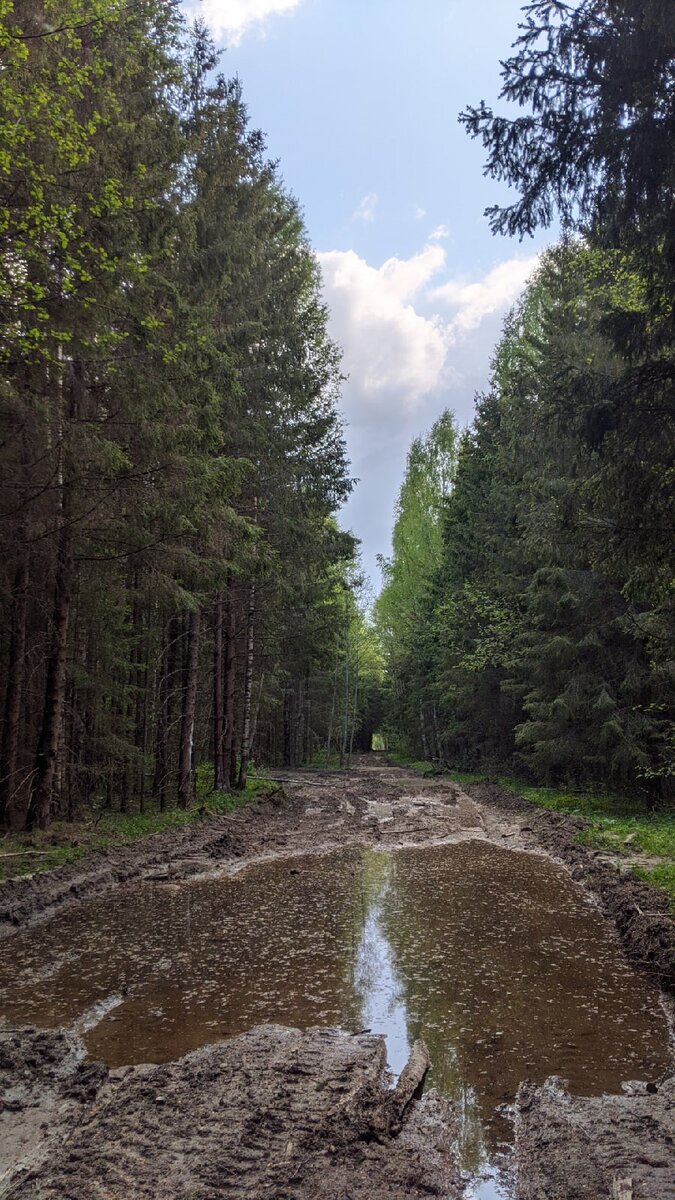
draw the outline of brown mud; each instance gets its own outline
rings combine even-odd
[[[636,878],[617,856],[583,846],[576,840],[578,832],[589,825],[583,818],[543,809],[493,783],[479,783],[467,786],[467,791],[482,810],[524,817],[518,824],[520,836],[567,866],[573,878],[597,898],[604,913],[615,925],[625,953],[631,964],[648,974],[665,994],[675,998],[675,924],[666,896]]]
[[[0,1118],[5,1158],[20,1151],[21,1163],[7,1194],[14,1200],[92,1200],[99,1197],[193,1200],[218,1197],[287,1198],[326,1200],[420,1197],[460,1197],[460,1181],[451,1156],[452,1115],[434,1092],[415,1102],[406,1088],[390,1091],[383,1038],[334,1030],[298,1030],[280,1026],[262,1026],[215,1046],[207,1046],[167,1065],[134,1067],[112,1072],[81,1060],[82,1048],[61,1034],[18,1033],[0,1039],[0,1069],[11,1110]],[[411,1057],[412,1091],[422,1079],[426,1059],[420,1042]]]
[[[394,1117],[383,1037],[341,1031],[258,1026],[248,1032],[191,1052],[174,1062],[111,1070],[90,1061],[76,1032],[0,1029],[0,1195],[19,1200],[126,1200],[130,1196],[203,1200],[224,1196],[358,1200],[364,1197],[443,1196],[448,1200],[464,1195],[453,1152],[458,1122],[448,1103],[433,1092],[407,1096]],[[248,864],[353,846],[422,847],[476,839],[549,856],[564,864],[614,925],[627,958],[672,996],[675,991],[675,939],[665,900],[649,886],[623,874],[618,863],[575,842],[579,819],[542,810],[490,783],[462,789],[444,779],[423,780],[372,755],[348,775],[326,772],[284,772],[279,793],[232,814],[86,858],[70,867],[0,884],[0,934],[10,935],[92,897],[141,880],[165,881],[236,872]],[[557,1079],[521,1086],[516,1107],[517,1196],[522,1200],[615,1200],[660,1200],[671,1195],[667,1164],[673,1153],[673,1081],[667,1077],[649,1089],[635,1083],[625,1096],[571,1097]],[[416,1047],[410,1069],[415,1085],[421,1052]]]
[[[551,1200],[570,1197],[576,1200],[598,1200],[607,1196],[614,1200],[671,1200],[675,1199],[674,1139],[675,1131],[675,1077],[665,1081],[655,1094],[639,1084],[627,1085],[629,1094],[618,1096],[572,1097],[563,1080],[551,1076],[540,1089],[524,1083],[517,1097],[516,1134],[519,1187],[517,1200]]]

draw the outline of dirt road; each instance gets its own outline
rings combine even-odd
[[[262,1026],[226,1042],[202,1048],[173,1063],[111,1071],[85,1060],[83,1047],[75,1035],[16,1029],[0,1031],[0,1082],[5,1090],[0,1125],[2,1195],[33,1200],[126,1200],[129,1196],[210,1200],[222,1196],[356,1200],[365,1197],[442,1196],[450,1200],[463,1194],[453,1149],[457,1131],[453,1111],[433,1092],[409,1096],[393,1120],[383,1039],[368,1034]],[[141,879],[167,880],[238,871],[250,863],[361,844],[391,847],[439,845],[473,838],[556,858],[591,895],[608,918],[608,938],[618,935],[627,957],[672,996],[675,989],[675,940],[665,901],[649,887],[623,874],[618,863],[576,844],[578,819],[538,809],[490,784],[464,789],[442,778],[426,780],[368,755],[348,776],[331,772],[282,772],[277,795],[224,817],[90,857],[69,868],[0,884],[0,930],[5,936],[2,953],[11,952],[11,933],[112,889]],[[669,1161],[674,1137],[672,1079],[649,1091],[636,1083],[625,1096],[571,1100],[560,1083],[552,1080],[539,1089],[524,1081],[516,1108],[518,1195],[525,1200],[609,1197],[660,1200],[672,1195]]]

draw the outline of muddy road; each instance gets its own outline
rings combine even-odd
[[[674,985],[673,926],[663,900],[605,856],[577,845],[577,819],[542,811],[490,784],[464,790],[443,779],[424,780],[369,755],[348,776],[329,772],[283,772],[276,795],[233,814],[84,860],[74,867],[0,885],[0,1181],[0,1196],[93,1200],[99,1197],[340,1197],[467,1196],[477,1200],[673,1196],[673,1089],[669,999]]]

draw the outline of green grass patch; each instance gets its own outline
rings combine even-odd
[[[328,752],[324,749],[319,749],[314,752],[311,762],[304,764],[304,769],[308,770],[315,769],[340,769],[340,755],[339,750],[332,750]]]
[[[600,849],[608,849],[621,854],[630,854],[641,852],[649,856],[675,860],[675,817],[656,814],[619,818],[605,817],[595,818],[590,829],[582,831],[578,839],[585,844]]]
[[[413,770],[425,777],[430,777],[441,774],[447,774],[438,765],[430,761],[420,760],[414,760],[398,752],[388,752],[387,757],[388,761],[394,765]]]
[[[597,793],[579,793],[547,788],[537,788],[519,784],[511,779],[501,779],[500,783],[541,807],[578,815],[590,822],[590,828],[579,832],[578,839],[581,843],[597,849],[606,849],[625,856],[639,853],[675,861],[675,813],[650,812],[641,801]]]
[[[485,779],[484,775],[477,773],[454,771],[450,771],[445,773],[452,781],[461,784],[468,784],[480,782]]]
[[[675,863],[663,863],[651,868],[645,868],[638,866],[633,867],[634,873],[641,879],[667,894],[669,898],[671,910],[675,913]]]
[[[274,781],[255,775],[250,775],[245,791],[228,793],[214,792],[212,767],[204,763],[198,770],[195,802],[185,810],[174,807],[161,811],[153,805],[142,812],[124,813],[103,811],[76,822],[54,822],[49,830],[9,836],[0,841],[0,880],[46,871],[74,863],[88,853],[123,844],[172,829],[182,828],[212,815],[231,812],[266,792],[275,790],[278,786]]]

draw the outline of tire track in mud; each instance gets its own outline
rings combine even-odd
[[[457,1125],[446,1103],[431,1093],[408,1106],[400,1133],[392,1138],[382,1123],[387,1092],[383,1038],[337,1032],[261,1026],[229,1041],[197,1050],[174,1063],[112,1072],[85,1060],[75,1032],[0,1031],[0,1076],[5,1099],[0,1135],[14,1156],[3,1194],[16,1200],[92,1200],[96,1197],[213,1200],[218,1196],[330,1200],[440,1196],[453,1200],[463,1194],[451,1148]],[[543,810],[491,783],[460,788],[442,777],[427,780],[372,758],[350,773],[300,771],[279,773],[280,793],[231,814],[84,859],[69,868],[0,884],[0,933],[7,935],[93,897],[142,879],[179,880],[202,874],[238,872],[250,863],[362,844],[386,848],[439,845],[474,838],[555,858],[595,899],[615,927],[627,957],[672,996],[675,991],[675,942],[666,900],[646,884],[622,874],[609,857],[577,844],[581,819]],[[675,1138],[672,1076],[654,1092],[635,1084],[630,1095],[588,1099],[569,1096],[560,1081],[522,1085],[516,1107],[518,1200],[598,1200],[613,1197],[619,1187],[634,1200],[663,1200],[671,1195],[668,1173]]]

